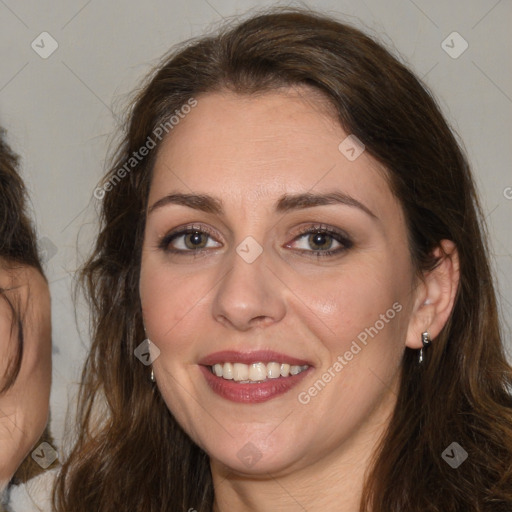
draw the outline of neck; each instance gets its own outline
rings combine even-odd
[[[254,475],[244,475],[236,473],[217,461],[211,460],[211,466],[215,495],[213,512],[229,512],[233,510],[240,512],[260,512],[277,509],[281,512],[294,512],[298,510],[312,512],[353,512],[359,509],[365,478],[373,454],[382,436],[386,430],[396,402],[396,395],[394,389],[385,394],[380,405],[365,422],[356,429],[350,437],[326,456],[309,465],[278,472]]]

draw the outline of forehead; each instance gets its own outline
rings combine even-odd
[[[208,93],[197,97],[197,106],[178,123],[162,143],[155,163],[149,203],[172,191],[202,193],[218,197],[234,210],[261,207],[285,193],[324,192],[336,189],[367,203],[377,215],[391,208],[397,209],[398,205],[388,185],[384,171],[374,159],[365,152],[351,161],[338,147],[350,134],[345,132],[332,114],[333,109],[319,94],[307,89],[285,89],[257,95],[242,95],[226,92]]]

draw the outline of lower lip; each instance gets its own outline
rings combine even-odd
[[[270,400],[287,392],[299,383],[312,368],[312,366],[296,375],[271,379],[261,383],[248,383],[242,384],[232,380],[228,380],[217,376],[212,373],[209,367],[200,365],[200,368],[208,384],[213,391],[220,396],[228,400],[239,403],[260,403]]]

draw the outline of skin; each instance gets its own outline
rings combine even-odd
[[[0,285],[11,302],[19,304],[19,314],[23,318],[24,350],[20,371],[14,385],[0,396],[0,452],[2,456],[0,462],[0,489],[5,487],[20,464],[30,452],[42,434],[47,423],[51,380],[51,329],[50,298],[47,282],[37,270],[24,266],[8,266],[4,261],[0,265]],[[18,338],[17,328],[12,329],[12,312],[4,300],[0,300],[0,375],[4,374],[17,346]]]
[[[215,511],[294,510],[352,512],[358,508],[365,468],[394,408],[404,347],[421,348],[421,333],[427,328],[433,338],[439,333],[451,310],[458,277],[456,250],[450,242],[442,242],[446,257],[437,269],[419,280],[410,260],[402,209],[391,192],[380,166],[365,152],[351,163],[337,148],[348,135],[328,113],[325,103],[312,91],[304,88],[275,91],[252,97],[230,93],[211,93],[198,97],[198,105],[172,132],[159,149],[150,190],[140,278],[140,295],[147,335],[162,352],[153,365],[157,384],[168,407],[191,438],[209,454],[215,489]],[[198,361],[210,353],[227,349],[243,350],[270,349],[310,361],[313,368],[298,386],[281,396],[260,404],[237,404],[212,393],[199,370]],[[374,324],[396,302],[403,307],[308,404],[299,404],[298,395],[312,386],[350,346],[360,333]],[[364,204],[375,217],[352,205],[332,204],[276,213],[273,206],[283,194],[320,193],[338,190]],[[297,230],[319,224],[345,231],[354,244],[337,255],[316,258],[312,251],[319,249]],[[190,252],[179,255],[163,251],[158,242],[173,229],[191,223],[212,230],[213,236],[204,238],[206,248],[195,258],[181,235],[170,246]],[[152,210],[153,204],[172,192],[210,194],[223,202],[223,215],[202,212],[183,205],[169,204]],[[237,246],[250,235],[262,246],[263,253],[250,265],[236,253]],[[236,454],[250,441],[261,457],[251,468]],[[332,251],[342,246],[333,238],[326,238]]]

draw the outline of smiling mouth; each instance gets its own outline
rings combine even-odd
[[[226,380],[230,380],[241,384],[266,382],[272,379],[283,379],[297,375],[308,369],[310,365],[293,365],[286,363],[281,363],[274,361],[268,362],[255,362],[251,364],[246,364],[238,362],[230,363],[232,362],[219,363],[209,366],[211,373]]]
[[[314,370],[314,366],[309,360],[267,349],[246,351],[234,350],[224,350],[209,354],[198,361],[198,368],[203,375],[208,386],[217,395],[234,403],[256,404],[271,400],[287,393],[309,375]]]

